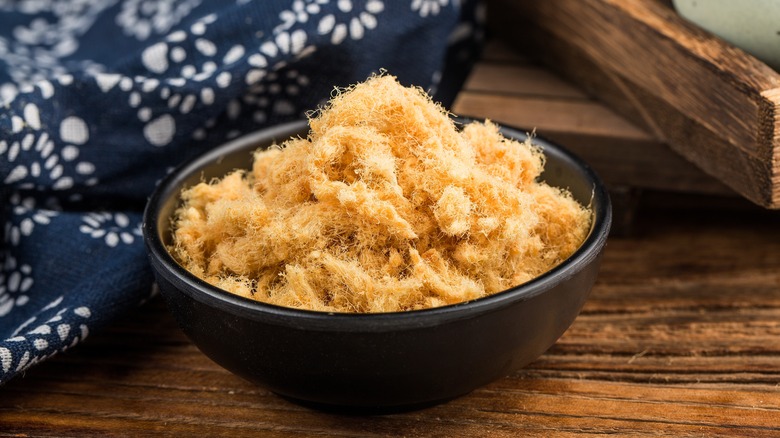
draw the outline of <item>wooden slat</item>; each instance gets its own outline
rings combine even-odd
[[[566,98],[587,100],[587,95],[582,91],[566,81],[539,66],[528,64],[522,65],[516,64],[480,62],[476,65],[464,86],[467,91],[508,95],[537,96],[552,98]]]
[[[523,54],[519,52],[512,46],[500,40],[492,39],[485,46],[482,52],[481,57],[482,60],[488,62],[508,63],[519,64],[527,62],[528,58]]]
[[[487,94],[465,91],[460,93],[454,105],[454,110],[457,114],[466,115],[480,114],[484,117],[508,124],[518,124],[521,120],[528,129],[536,128],[539,133],[560,132],[561,127],[571,132],[586,136],[616,137],[625,140],[652,141],[651,137],[645,132],[619,116],[608,108],[596,102],[584,100],[555,100],[546,98]]]
[[[779,100],[780,75],[754,58],[686,22],[665,4],[656,0],[558,0],[542,2],[530,0],[492,0],[489,4],[493,29],[510,41],[522,44],[554,69],[579,82],[640,125],[647,128],[676,151],[754,202],[769,208],[780,208],[780,168],[777,111]]]

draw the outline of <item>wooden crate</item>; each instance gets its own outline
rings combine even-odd
[[[675,151],[753,202],[768,208],[780,208],[780,74],[751,56],[685,21],[663,0],[488,0],[489,27],[491,31],[579,85],[589,94],[597,96],[613,108]]]
[[[676,192],[735,196],[733,191],[671,150],[668,146],[599,101],[585,94],[580,88],[501,41],[493,39],[486,47],[481,60],[474,68],[454,104],[453,111],[457,114],[485,118],[531,131],[561,144],[583,158],[594,167],[614,193],[636,188]]]

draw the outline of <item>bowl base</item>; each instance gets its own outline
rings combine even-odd
[[[307,408],[333,414],[354,416],[377,415],[385,415],[396,414],[420,410],[428,408],[454,400],[460,396],[451,397],[429,401],[406,404],[385,406],[383,405],[346,405],[323,403],[297,398],[274,392],[283,399]]]

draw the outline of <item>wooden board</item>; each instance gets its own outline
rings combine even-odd
[[[589,93],[597,96],[658,139],[669,144],[672,149],[752,201],[769,208],[780,208],[780,75],[763,63],[683,20],[664,2],[657,0],[489,0],[488,11],[491,29],[532,56],[540,58],[549,66],[580,85]]]
[[[482,61],[476,65],[453,106],[453,112],[460,115],[490,118],[495,121],[529,130],[536,130],[537,134],[557,142],[584,158],[612,188],[627,187],[682,192],[733,195],[733,191],[674,152],[665,144],[600,102],[593,99],[571,83],[534,62],[519,55],[517,51],[498,41],[493,41],[486,46]]]

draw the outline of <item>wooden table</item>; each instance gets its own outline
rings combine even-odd
[[[631,234],[610,237],[598,281],[581,315],[555,346],[528,367],[449,403],[418,411],[382,416],[347,416],[324,413],[301,407],[231,375],[201,354],[178,329],[159,297],[89,338],[84,344],[37,367],[0,389],[0,436],[401,436],[539,436],[583,434],[780,436],[780,216],[728,195],[688,195],[650,191],[640,199]],[[600,137],[606,146],[593,153],[613,162],[600,164],[614,186],[632,182],[641,187],[672,190],[682,182],[698,186],[701,192],[727,193],[721,186],[663,149],[652,138],[559,79],[493,45],[456,105],[457,112],[499,118],[492,111],[516,125],[537,126],[540,133],[566,139],[582,151],[597,150]],[[606,153],[621,146],[656,150],[643,159],[668,161],[677,168],[658,168],[658,177],[682,179],[665,181],[631,175],[632,164]],[[514,108],[518,101],[535,102],[535,111]]]

